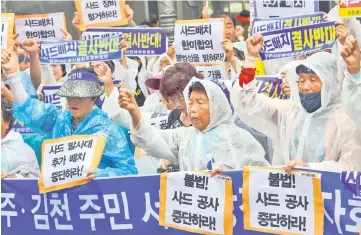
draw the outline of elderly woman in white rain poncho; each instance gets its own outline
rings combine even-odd
[[[130,91],[123,89],[120,92],[120,106],[128,110],[132,118],[132,140],[145,151],[154,157],[165,159],[175,162],[179,162],[180,171],[199,170],[238,169],[248,165],[257,165],[266,166],[270,164],[264,158],[265,153],[261,145],[246,131],[241,129],[234,125],[231,107],[229,102],[219,85],[211,81],[205,81],[196,79],[192,79],[184,91],[184,96],[188,105],[188,112],[191,118],[192,126],[187,128],[183,127],[177,129],[165,130],[158,130],[151,126],[146,119],[142,116]]]
[[[235,107],[236,113],[247,124],[266,135],[271,137],[274,144],[274,154],[271,165],[284,165],[288,163],[285,171],[290,172],[294,165],[326,170],[361,170],[361,147],[356,138],[356,126],[343,110],[336,78],[337,74],[336,61],[330,53],[319,52],[302,61],[295,61],[288,65],[288,76],[291,86],[291,96],[294,100],[278,100],[257,94],[255,79],[247,79],[241,74],[239,84],[234,85],[231,92],[232,102]],[[263,37],[259,34],[247,40],[248,54],[246,60],[245,69],[254,67],[254,61],[261,49],[263,42]]]

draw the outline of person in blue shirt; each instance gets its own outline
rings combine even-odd
[[[58,110],[55,105],[47,104],[35,99],[32,99],[25,90],[18,73],[12,73],[7,75],[7,81],[10,85],[11,90],[14,100],[14,115],[16,119],[23,122],[27,126],[37,133],[41,135],[46,139],[51,139],[64,137],[72,135],[80,135],[103,134],[106,136],[106,143],[100,163],[98,167],[94,172],[94,177],[102,177],[128,175],[137,174],[134,159],[134,146],[131,142],[129,137],[128,130],[114,123],[108,117],[103,111],[94,106],[97,98],[104,93],[101,87],[97,76],[92,69],[81,68],[83,69],[77,69],[70,73],[67,80],[58,92],[59,96],[66,97],[69,110],[62,111]]]

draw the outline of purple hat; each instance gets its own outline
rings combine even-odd
[[[104,93],[97,76],[93,73],[85,71],[74,71],[68,75],[68,79],[67,80],[61,87],[58,91],[57,93],[59,96],[66,97],[89,98],[94,97],[98,97]]]

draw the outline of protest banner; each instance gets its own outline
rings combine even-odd
[[[341,175],[341,181],[345,184],[346,184],[349,190],[354,193],[354,195],[361,198],[361,172],[342,172]]]
[[[40,63],[45,64],[61,64],[78,63],[82,63],[96,61],[104,61],[123,58],[122,50],[119,45],[122,37],[118,35],[118,37],[107,38],[92,40],[83,40],[61,41],[52,42],[40,41],[40,56],[39,54]]]
[[[342,17],[352,17],[361,16],[361,1],[357,0],[340,0],[339,5],[339,16]]]
[[[29,234],[34,235],[76,235],[90,234],[97,235],[116,235],[120,233],[130,235],[154,234],[161,235],[191,235],[192,233],[171,228],[167,229],[159,225],[159,199],[160,175],[148,175],[146,176],[136,176],[101,178],[93,180],[89,183],[76,188],[72,188],[49,194],[39,195],[37,179],[20,179],[2,180],[1,187],[1,215],[2,233],[9,235]],[[324,218],[324,234],[336,234],[359,235],[361,227],[361,197],[356,196],[348,189],[347,185],[340,180],[341,173],[322,171],[321,184],[325,211]],[[222,173],[232,177],[233,197],[233,234],[252,235],[261,235],[265,233],[255,231],[245,230],[244,225],[242,194],[243,183],[242,176],[243,170],[236,170]],[[355,178],[357,171],[348,173],[355,176],[349,178]]]
[[[260,58],[263,60],[267,60],[288,57],[292,57],[309,53],[313,52],[332,48],[336,40],[335,26],[335,22],[325,22],[327,23],[322,23],[279,30],[263,33],[264,42],[260,54]]]
[[[175,27],[174,36],[175,40],[176,62],[188,62],[194,65],[211,65],[224,63],[223,62],[225,58],[225,54],[222,43],[224,36],[224,19],[203,19],[199,20],[179,20],[175,22]]]
[[[312,172],[298,171],[294,171],[288,176],[284,168],[260,167],[245,167],[243,170],[243,197],[244,229],[268,233],[285,234],[323,234],[324,214],[321,187],[321,174]]]
[[[152,127],[153,126],[157,128],[158,129],[164,130],[167,129],[168,119],[168,117],[169,113],[158,113],[154,112],[156,113],[152,113],[150,119]]]
[[[267,19],[270,18],[281,17],[295,15],[309,14],[310,13],[319,12],[319,0],[296,0],[292,1],[284,0],[251,0],[251,4],[250,4],[253,9],[251,9],[251,18],[254,17]]]
[[[130,47],[126,52],[126,56],[127,55],[152,56],[161,55],[167,51],[168,47],[168,40],[166,35],[161,28],[122,28],[90,28],[82,33],[82,40],[98,39],[105,38],[113,37],[121,35],[124,35]]]
[[[1,13],[1,48],[8,48],[12,47],[13,43],[14,31],[14,26],[15,14],[13,13]]]
[[[136,146],[135,151],[135,157],[136,157],[140,158],[138,157],[144,157],[149,156],[145,151],[138,146]]]
[[[56,106],[60,111],[64,111],[66,107],[66,99],[65,97],[61,97],[57,95],[57,91],[59,90],[61,86],[43,86],[42,92],[43,96],[43,102],[46,103],[56,105]]]
[[[255,78],[257,82],[257,92],[261,94],[265,95],[271,98],[283,99],[283,93],[281,88],[282,82],[283,84],[282,79],[279,78],[274,76],[256,76]]]
[[[160,197],[159,220],[159,225],[175,228],[181,230],[204,234],[219,234],[232,235],[232,230],[232,182],[230,177],[222,175],[217,175],[210,178],[210,173],[204,172],[177,172],[169,174],[165,173],[160,176]]]
[[[75,5],[78,12],[80,16],[81,25],[80,26],[80,30],[83,31],[88,27],[99,27],[120,26],[128,24],[128,21],[125,12],[125,0],[75,0]]]
[[[26,127],[26,125],[24,123],[17,120],[15,120],[12,126],[12,130],[18,133],[23,134],[32,134],[34,133],[30,128]]]
[[[225,77],[224,65],[216,65],[214,66],[195,66],[196,69],[198,73],[202,74],[206,80],[214,80],[212,79],[220,80],[225,79],[226,75]]]
[[[79,135],[77,136],[72,136],[56,139],[45,140],[42,145],[42,156],[41,175],[39,179],[39,193],[45,193],[55,191],[80,185],[87,183],[86,176],[87,172],[91,169],[94,169],[98,167],[103,151],[105,145],[106,137],[101,135],[92,135],[88,136],[84,135]]]
[[[63,12],[57,13],[42,14],[28,15],[15,15],[15,22],[17,34],[19,34],[18,40],[21,42],[27,38],[31,38],[37,41],[56,40],[60,40],[63,38],[63,34],[62,29],[66,29],[66,25],[65,16]]]
[[[255,18],[252,22],[251,36],[252,35],[257,33],[261,33],[270,32],[276,30],[282,30],[282,29],[295,27],[302,26],[324,22],[327,22],[323,18],[324,13],[320,12],[316,13],[308,14],[304,15],[290,16],[275,18],[269,19]]]

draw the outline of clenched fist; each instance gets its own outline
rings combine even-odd
[[[264,40],[262,35],[258,33],[255,35],[254,35],[247,39],[246,43],[247,45],[248,55],[254,57],[258,57],[259,54],[261,50],[263,43]]]
[[[80,17],[78,13],[76,12],[74,12],[74,17],[72,21],[73,26],[79,31],[80,31],[81,25]]]
[[[351,74],[357,74],[360,70],[360,49],[358,45],[357,40],[352,36],[348,36],[345,41],[344,45],[341,49],[341,55],[346,63],[348,72]]]
[[[2,51],[1,58],[1,64],[2,68],[6,74],[11,74],[19,71],[18,52],[18,43],[14,43],[13,47]]]
[[[39,50],[39,46],[35,40],[33,39],[26,39],[21,43],[23,44],[21,44],[24,50],[30,54],[37,54]]]
[[[120,107],[129,111],[129,112],[133,112],[139,109],[133,94],[132,92],[124,87],[124,85],[121,85],[119,91],[118,104],[119,102]]]

